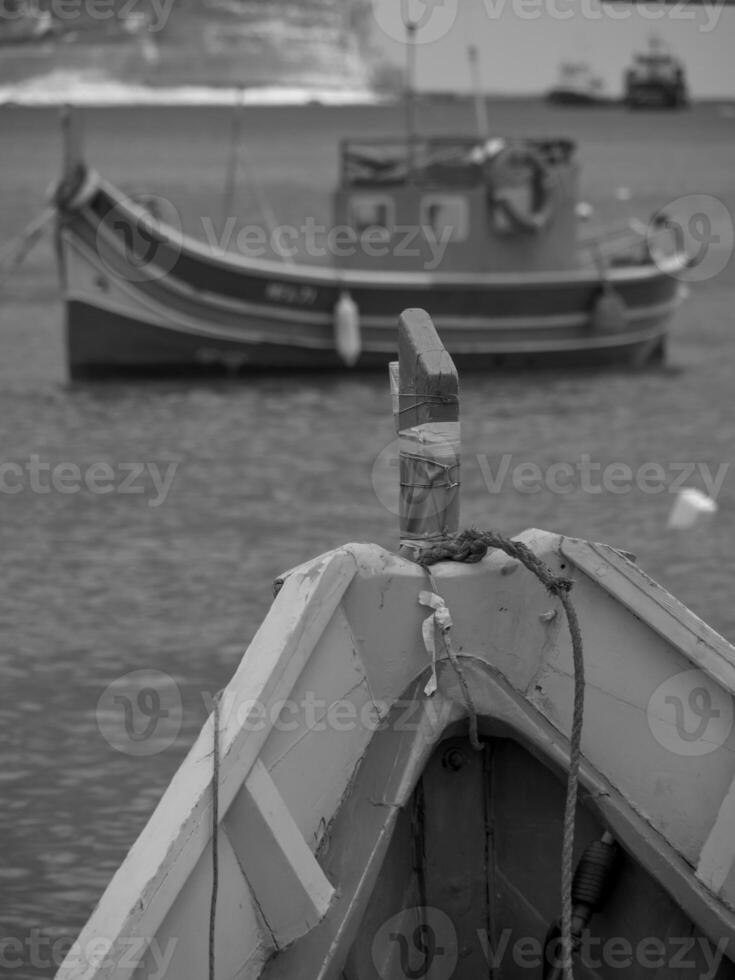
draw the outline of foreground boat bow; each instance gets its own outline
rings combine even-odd
[[[735,976],[735,871],[732,694],[735,689],[735,650],[645,575],[629,557],[609,547],[532,529],[505,549],[492,549],[480,560],[427,562],[430,550],[481,537],[452,538],[458,481],[457,399],[451,364],[425,314],[411,310],[402,318],[402,368],[394,373],[401,447],[402,554],[367,544],[348,544],[281,576],[271,608],[217,707],[59,972],[63,980],[101,980],[130,974],[143,978],[243,980],[381,980],[558,977],[559,914],[570,896],[575,977],[710,976]],[[569,892],[560,882],[565,811],[576,672],[563,606],[538,581],[539,568],[546,583],[568,581],[584,641],[585,713],[574,820],[574,858],[582,865]],[[695,726],[680,716],[694,693],[710,707]]]

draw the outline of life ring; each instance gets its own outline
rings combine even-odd
[[[519,232],[537,234],[549,224],[556,206],[556,180],[540,153],[530,146],[504,146],[488,162],[487,178],[490,192],[490,206],[496,230],[508,232]],[[520,185],[508,186],[507,173],[526,168],[530,173],[530,199],[528,208],[524,208],[513,191]]]

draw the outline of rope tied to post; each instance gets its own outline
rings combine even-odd
[[[573,583],[568,577],[556,575],[523,543],[509,538],[494,530],[485,531],[469,528],[425,549],[415,560],[428,572],[434,594],[440,595],[429,567],[441,561],[454,561],[472,563],[480,562],[489,549],[497,549],[520,562],[542,583],[548,592],[559,600],[565,613],[572,644],[574,690],[568,773],[563,825],[561,868],[561,889],[562,923],[561,933],[562,969],[565,980],[573,980],[572,955],[573,950],[572,929],[573,902],[572,897],[573,857],[583,721],[585,684],[583,642],[578,617],[570,596]],[[460,682],[470,716],[470,740],[474,747],[479,747],[476,714],[467,682],[458,659],[444,637],[447,654]]]

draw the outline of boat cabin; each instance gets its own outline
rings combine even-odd
[[[567,139],[504,140],[450,137],[408,140],[348,140],[341,143],[341,178],[335,201],[335,222],[343,247],[334,238],[338,264],[347,269],[470,273],[568,269],[576,266],[576,237],[577,163],[574,143]]]

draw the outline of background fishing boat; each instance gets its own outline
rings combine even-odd
[[[468,368],[622,363],[637,366],[663,360],[667,325],[682,296],[678,277],[688,262],[682,242],[664,222],[627,233],[611,262],[603,254],[604,233],[580,251],[577,240],[578,166],[574,141],[560,138],[532,139],[418,138],[410,130],[406,140],[344,141],[341,150],[340,180],[327,237],[342,235],[329,246],[332,268],[291,262],[289,253],[278,262],[224,252],[185,236],[142,201],[133,200],[86,165],[72,134],[68,138],[66,174],[57,192],[59,250],[64,288],[69,371],[73,378],[123,374],[175,374],[285,369],[375,368],[386,365],[392,348],[391,309],[414,301],[431,305],[440,331],[457,363]],[[285,231],[266,213],[272,239]]]

